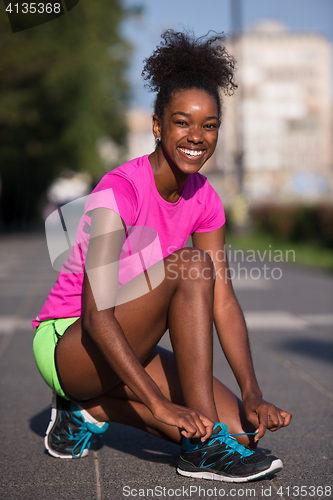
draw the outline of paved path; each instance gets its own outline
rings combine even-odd
[[[50,408],[50,392],[39,375],[32,356],[33,333],[29,321],[39,310],[56,276],[50,265],[44,236],[31,236],[0,237],[0,381],[1,392],[0,415],[0,498],[5,500],[18,499],[27,500],[108,499],[117,500],[127,498],[273,498],[330,498],[333,486],[332,476],[333,342],[333,277],[288,265],[275,262],[265,264],[282,269],[274,273],[275,280],[260,261],[249,263],[246,255],[238,255],[233,264],[236,273],[235,288],[248,322],[254,360],[259,381],[266,397],[294,414],[291,426],[276,433],[268,433],[260,444],[260,448],[278,455],[284,462],[285,468],[275,477],[257,482],[239,485],[182,478],[175,473],[179,450],[178,446],[162,441],[147,434],[128,427],[112,424],[105,436],[103,446],[98,443],[88,457],[82,460],[64,461],[53,459],[43,452],[43,436],[48,423]],[[217,344],[214,373],[236,391],[237,386]],[[243,269],[237,277],[239,261]]]

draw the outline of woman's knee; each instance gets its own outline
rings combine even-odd
[[[211,258],[209,254],[203,250],[190,247],[184,248],[174,252],[167,257],[165,265],[166,272],[166,276],[168,279],[192,282],[197,281],[205,283],[213,283],[215,276],[214,266]]]

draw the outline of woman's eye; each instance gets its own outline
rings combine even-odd
[[[207,124],[205,127],[209,129],[216,129],[217,127],[217,125],[212,123],[211,124]]]
[[[175,122],[177,123],[176,124],[184,126],[188,125],[187,124],[185,121],[179,120]]]

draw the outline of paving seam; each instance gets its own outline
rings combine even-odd
[[[95,465],[96,483],[96,490],[97,500],[102,500],[101,486],[100,479],[100,474],[99,465],[98,454],[97,450],[94,450],[94,461]]]
[[[280,498],[282,500],[284,498],[284,494],[282,493],[278,493],[279,489],[282,488],[278,481],[275,478],[270,481],[270,482],[271,483],[276,492],[276,498]]]
[[[327,389],[315,379],[301,368],[297,365],[281,355],[275,351],[266,344],[254,334],[251,331],[250,340],[255,342],[260,348],[268,353],[286,368],[291,370],[298,374],[301,378],[310,384],[314,388],[329,398],[333,400],[333,393]]]

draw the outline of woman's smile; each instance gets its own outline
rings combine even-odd
[[[203,149],[198,149],[200,150],[194,149],[187,149],[179,147],[178,149],[188,158],[192,160],[196,160],[200,159],[205,152],[205,150]]]

